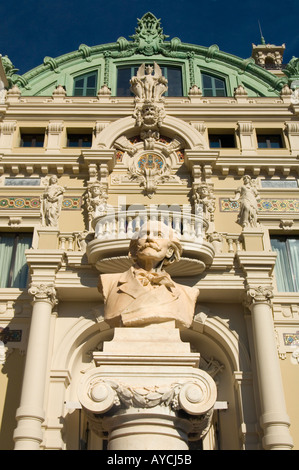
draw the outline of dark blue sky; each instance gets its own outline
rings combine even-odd
[[[252,43],[260,44],[259,20],[266,42],[278,45],[286,44],[284,59],[286,63],[294,56],[299,57],[299,0],[182,0],[178,1],[148,0],[59,0],[16,0],[10,3],[2,0],[0,6],[0,54],[8,56],[21,74],[41,64],[45,56],[55,57],[76,50],[81,43],[91,46],[115,41],[121,36],[128,38],[135,32],[137,18],[141,18],[147,11],[151,11],[161,22],[164,32],[172,38],[177,36],[183,42],[209,46],[216,43],[222,51],[236,55],[245,59],[251,56]]]

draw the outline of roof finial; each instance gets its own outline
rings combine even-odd
[[[265,40],[263,36],[261,27],[259,19],[258,22],[260,31],[261,39],[261,44],[264,45],[266,44]]]

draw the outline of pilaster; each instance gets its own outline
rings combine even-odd
[[[62,257],[62,253],[40,253],[39,250],[27,250],[26,254],[31,273],[31,284],[28,291],[33,297],[32,305],[33,306],[25,367],[23,381],[20,406],[16,412],[17,426],[14,433],[15,450],[39,450],[43,439],[42,424],[45,418],[44,404],[45,392],[45,385],[47,374],[51,316],[52,310],[58,302],[55,286],[55,275],[61,264]]]

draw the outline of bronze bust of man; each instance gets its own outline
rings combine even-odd
[[[179,260],[182,252],[182,248],[172,229],[164,224],[155,222],[149,222],[142,226],[140,230],[131,241],[129,249],[129,255],[135,263],[128,271],[123,273],[99,275],[99,291],[103,294],[105,307],[105,321],[114,327],[127,326],[132,327],[160,323],[175,320],[176,326],[191,327],[196,302],[199,292],[198,288],[185,286],[175,283],[163,268],[168,264]]]

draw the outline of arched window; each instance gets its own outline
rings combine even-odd
[[[202,90],[203,96],[220,97],[227,96],[225,80],[209,74],[203,73],[201,74],[202,78]]]
[[[173,66],[165,66],[159,64],[163,75],[168,81],[168,89],[164,96],[174,97],[177,96],[183,96],[183,92],[182,73],[181,67]],[[129,67],[127,66],[125,67],[118,67],[117,72],[117,88],[116,95],[121,97],[130,96],[134,96],[130,90],[130,79],[137,74],[139,66],[133,66]]]
[[[74,79],[74,91],[73,95],[76,96],[95,96],[97,91],[97,72],[92,72],[87,74],[81,75],[79,76]]]

